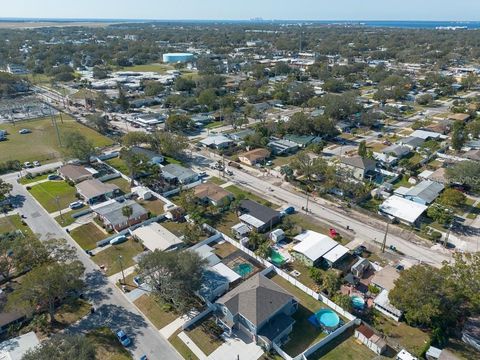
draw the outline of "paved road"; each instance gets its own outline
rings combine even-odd
[[[38,234],[42,240],[50,238],[64,238],[77,249],[78,257],[86,269],[87,296],[92,302],[97,310],[95,314],[88,317],[73,327],[70,331],[83,331],[106,325],[113,330],[123,329],[133,337],[133,345],[130,349],[135,359],[146,353],[149,359],[162,360],[178,360],[183,358],[173,349],[167,340],[139,313],[134,305],[130,303],[119,289],[111,284],[101,272],[98,267],[90,258],[77,244],[28,193],[23,186],[16,183],[18,173],[2,176],[3,180],[7,181],[14,186],[12,193],[18,206],[18,212],[27,217],[26,222],[34,232]],[[51,169],[59,164],[50,164],[37,169],[41,171]]]

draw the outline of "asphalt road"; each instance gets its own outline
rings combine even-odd
[[[133,346],[129,348],[135,360],[146,354],[148,359],[159,360],[178,360],[182,358],[164,337],[139,313],[134,305],[130,303],[118,288],[109,282],[98,267],[67,233],[63,230],[23,187],[16,182],[19,173],[14,173],[2,176],[2,179],[10,183],[14,186],[12,193],[15,199],[15,203],[20,214],[26,216],[26,222],[33,231],[43,240],[50,238],[64,238],[77,249],[78,257],[85,267],[87,289],[85,294],[92,303],[97,311],[69,329],[71,331],[82,332],[102,326],[109,326],[114,332],[122,328],[133,340]],[[40,171],[57,167],[58,163],[43,166],[36,169]]]

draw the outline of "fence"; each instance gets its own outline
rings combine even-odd
[[[214,311],[214,305],[210,304],[209,304],[208,308],[201,312],[191,319],[185,322],[182,326],[182,330],[188,329],[191,326],[202,319]]]
[[[104,182],[121,177],[120,173],[116,172],[112,174],[108,174],[98,178],[99,181]]]

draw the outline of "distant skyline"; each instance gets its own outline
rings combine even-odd
[[[234,2],[226,0],[134,0],[18,0],[8,1],[4,0],[0,14],[1,18],[61,18],[84,19],[134,19],[157,20],[247,20],[253,18],[288,20],[393,20],[458,21],[480,21],[480,1],[470,0],[318,0],[297,0],[293,1],[277,0],[241,0]]]

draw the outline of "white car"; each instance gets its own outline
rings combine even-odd
[[[26,134],[31,133],[31,130],[24,128],[20,130],[19,129],[19,134]]]
[[[36,168],[37,167],[41,166],[41,163],[38,161],[34,161],[33,164]]]
[[[110,244],[113,245],[121,244],[122,243],[126,241],[128,241],[127,240],[126,236],[122,235],[120,235],[110,240]]]
[[[85,205],[80,201],[76,201],[69,204],[70,209],[72,209],[72,210],[81,208]]]
[[[24,168],[32,168],[33,167],[32,163],[28,162],[24,162]]]

